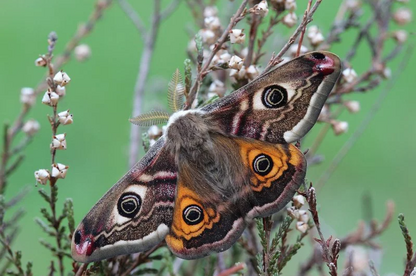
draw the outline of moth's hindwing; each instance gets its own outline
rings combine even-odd
[[[170,228],[173,212],[173,207],[177,175],[172,155],[163,149],[163,142],[161,138],[153,148],[121,179],[103,196],[82,221],[74,233],[72,243],[72,255],[75,260],[81,262],[90,262],[125,254],[144,251],[156,245],[164,239]]]
[[[225,98],[203,108],[210,120],[220,127],[223,132],[233,135],[246,137],[276,143],[290,143],[302,138],[314,125],[327,98],[339,76],[341,66],[339,58],[335,55],[327,52],[314,52],[296,58],[258,78]]]
[[[180,170],[172,224],[170,232],[166,238],[166,242],[174,254],[182,258],[189,259],[199,258],[207,255],[214,251],[219,252],[227,249],[236,242],[242,233],[247,223],[255,217],[263,217],[274,213],[283,208],[290,200],[295,192],[304,180],[306,169],[306,162],[302,153],[294,146],[290,144],[275,145],[250,139],[223,137],[225,138],[215,138],[215,143],[225,144],[235,152],[235,156],[229,156],[229,160],[224,160],[224,164],[232,161],[236,169],[229,169],[234,175],[229,177],[237,182],[224,183],[220,185],[229,188],[222,192],[216,192],[219,187],[213,187],[212,192],[204,195],[200,191],[191,189],[194,185],[182,180]],[[204,181],[202,178],[194,181]]]

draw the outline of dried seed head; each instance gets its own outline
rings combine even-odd
[[[44,67],[48,64],[47,63],[44,58],[40,57],[35,60],[35,65],[40,67]]]
[[[343,79],[348,83],[350,83],[354,81],[357,77],[357,74],[354,69],[350,68],[346,68],[348,69],[343,70],[342,75]]]
[[[42,99],[42,103],[51,106],[56,106],[59,100],[59,95],[57,93],[49,91],[46,91]]]
[[[230,42],[233,44],[243,44],[245,41],[245,34],[242,32],[245,30],[241,29],[232,29],[230,32],[229,37],[230,35]]]
[[[33,88],[25,87],[21,89],[20,99],[21,103],[22,103],[29,106],[33,106],[36,100],[36,96]]]
[[[297,17],[295,13],[293,12],[291,12],[289,13],[283,17],[282,23],[288,27],[290,28],[296,25],[297,23]]]
[[[70,81],[71,80],[69,76],[68,76],[66,72],[63,72],[62,70],[55,74],[55,75],[53,79],[55,83],[60,85],[63,86],[67,85]]]
[[[91,55],[91,51],[90,47],[86,44],[82,44],[77,46],[76,46],[74,50],[75,57],[78,61],[82,62],[88,59]]]
[[[243,60],[239,57],[235,55],[231,57],[229,61],[229,68],[239,70],[243,67],[243,62],[244,64]]]
[[[411,22],[412,20],[412,13],[410,9],[403,7],[398,9],[393,13],[393,20],[399,25],[405,25]]]
[[[344,106],[347,108],[350,113],[356,113],[360,111],[360,102],[358,101],[346,101],[345,103],[344,101]]]
[[[50,178],[50,174],[48,170],[44,169],[39,169],[41,170],[35,171],[34,175],[37,182],[43,185],[45,185],[49,179]]]
[[[32,136],[36,134],[40,128],[40,124],[35,120],[34,119],[30,119],[23,125],[22,130],[27,136]]]
[[[338,121],[334,120],[331,122],[332,128],[333,130],[336,135],[339,135],[347,132],[348,130],[348,122],[344,121]]]

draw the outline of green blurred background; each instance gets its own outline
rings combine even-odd
[[[60,127],[59,132],[67,132],[68,150],[58,152],[57,161],[70,166],[66,180],[59,181],[59,207],[68,196],[74,200],[76,224],[78,223],[93,205],[128,169],[127,160],[130,124],[127,119],[131,116],[132,94],[143,44],[134,26],[116,3],[108,9],[91,34],[82,41],[92,48],[92,58],[83,64],[73,60],[63,67],[73,80],[67,88],[67,96],[59,105],[59,110],[70,109],[74,116],[74,125]],[[410,231],[416,236],[415,198],[416,194],[415,157],[416,120],[414,77],[416,71],[415,58],[413,54],[406,70],[401,73],[376,116],[364,133],[323,188],[319,190],[318,199],[324,234],[342,237],[357,227],[358,220],[362,218],[362,196],[367,193],[371,195],[374,216],[380,220],[384,216],[386,200],[393,200],[396,204],[395,218],[401,212],[405,213]],[[43,78],[45,70],[34,66],[34,60],[41,54],[46,52],[46,38],[50,31],[56,31],[59,38],[55,54],[60,53],[81,22],[85,22],[92,10],[95,0],[53,1],[31,0],[4,1],[0,2],[0,96],[0,122],[12,122],[20,111],[19,95],[21,87],[35,87]],[[19,206],[27,211],[21,223],[21,230],[12,248],[23,251],[23,261],[33,260],[35,275],[45,275],[50,262],[50,252],[40,245],[38,240],[46,236],[35,223],[34,218],[40,216],[39,209],[46,204],[40,197],[35,186],[34,171],[41,168],[50,168],[49,146],[51,133],[46,116],[52,110],[37,99],[37,104],[28,116],[41,122],[41,130],[26,151],[26,158],[22,166],[10,177],[6,197],[10,198],[26,186],[32,189]],[[160,32],[151,66],[144,105],[145,110],[166,106],[167,83],[176,68],[182,69],[189,37],[187,30],[197,30],[187,7],[183,2],[176,12],[161,25]],[[350,130],[347,134],[336,137],[330,132],[318,152],[325,156],[325,162],[308,170],[308,178],[315,182],[329,165],[335,154],[360,124],[385,85],[378,89],[364,94],[353,94],[348,98],[360,101],[362,110],[357,114],[343,113],[341,118],[349,122]],[[405,254],[405,245],[399,228],[395,219],[390,228],[378,239],[384,248],[381,269],[382,275],[391,272],[402,273]],[[339,1],[324,1],[315,16],[315,22],[326,33],[334,17]],[[152,1],[135,1],[134,5],[145,22],[149,22],[152,9]],[[359,74],[368,66],[364,49],[362,58],[353,60],[352,65]],[[353,41],[348,39],[331,50],[343,57]],[[310,250],[304,248],[289,267],[294,267],[309,255]],[[280,26],[271,40],[278,45],[286,40],[277,34],[285,29]],[[303,146],[308,146],[321,126],[316,126]],[[399,71],[397,59],[391,66],[393,74]],[[297,270],[288,267],[285,275],[290,275]],[[406,30],[414,30],[415,24],[411,23]],[[230,9],[222,9],[221,13],[225,15]],[[414,34],[408,39],[414,44]],[[415,2],[409,5],[416,11]],[[298,7],[303,6],[303,2],[298,0]]]

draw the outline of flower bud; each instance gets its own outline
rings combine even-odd
[[[29,106],[33,106],[36,100],[36,96],[33,88],[25,87],[21,89],[20,99],[21,103],[25,104]]]
[[[336,135],[339,135],[347,132],[348,130],[348,122],[344,121],[339,121],[333,120],[331,123],[333,130]]]
[[[34,175],[37,182],[38,183],[45,185],[50,177],[50,174],[48,170],[44,169],[39,169],[41,170],[35,171]]]
[[[32,119],[30,120],[29,120],[23,125],[22,130],[27,136],[32,136],[36,134],[40,128],[40,125],[36,120]]]
[[[66,134],[64,133],[65,134],[61,134],[53,136],[53,139],[51,145],[50,143],[50,148],[53,149],[62,149],[66,150],[67,147],[66,142]]]
[[[77,46],[76,46],[74,50],[75,57],[78,61],[82,62],[88,59],[91,55],[91,51],[90,47],[86,44],[82,44]]]
[[[59,122],[63,125],[68,125],[73,123],[73,115],[71,114],[69,114],[69,110],[68,110],[58,113],[58,118]]]
[[[287,14],[283,17],[282,23],[285,25],[290,28],[296,25],[297,23],[297,17],[295,13],[293,12],[291,12]]]
[[[295,196],[294,196],[292,200],[294,205],[297,209],[301,208],[305,203],[305,197],[301,195],[297,195]]]
[[[224,96],[225,92],[225,87],[224,83],[219,80],[214,80],[211,84],[208,89],[208,93],[209,92],[221,97]],[[212,96],[214,96],[213,94]]]
[[[209,45],[214,44],[216,40],[216,36],[214,32],[212,30],[208,29],[202,29],[199,31],[199,35],[201,36],[203,42]]]
[[[308,32],[307,36],[311,44],[311,45],[315,47],[320,45],[324,40],[324,37],[317,26],[315,25],[308,27]]]
[[[59,85],[63,86],[67,85],[70,81],[71,80],[69,76],[68,76],[66,72],[63,72],[62,70],[55,74],[55,75],[53,79],[55,83],[59,84]]]
[[[342,75],[343,79],[348,83],[350,83],[354,81],[357,77],[357,74],[354,69],[350,68],[346,68],[348,69],[343,70]]]
[[[308,229],[308,224],[304,222],[300,221],[299,220],[296,224],[296,228],[299,232],[303,233],[307,233],[306,232]]]
[[[55,92],[61,97],[65,96],[66,94],[66,88],[65,86],[57,85],[56,90]]]
[[[408,35],[407,31],[403,30],[398,30],[393,33],[393,38],[400,44],[402,44],[406,42],[408,37]]]
[[[233,77],[238,80],[240,79],[244,79],[246,75],[246,70],[245,66],[242,66],[240,70],[238,70],[234,69],[230,70],[230,77]]]
[[[47,63],[44,58],[40,57],[35,60],[35,65],[39,67],[44,67],[48,64]]]
[[[294,0],[286,0],[285,3],[285,9],[289,11],[293,11],[296,10],[297,6],[296,5],[296,1]]]
[[[289,207],[291,208],[287,208],[287,214],[292,218],[296,220],[298,220],[299,216],[299,210],[298,210],[293,207]]]
[[[221,24],[219,18],[215,16],[210,16],[212,17],[206,17],[204,20],[205,25],[208,29],[213,30],[218,30],[221,26]]]
[[[230,35],[230,42],[233,44],[243,44],[245,40],[245,34],[243,33],[243,29],[232,29],[230,32],[229,37]]]
[[[216,6],[207,6],[208,7],[205,7],[204,11],[204,15],[205,19],[206,17],[210,17],[217,16],[218,12],[218,10]]]
[[[260,74],[258,69],[255,65],[251,65],[247,68],[246,73],[247,77],[252,80],[253,79],[254,79]]]
[[[262,17],[264,17],[268,14],[269,8],[268,10],[268,5],[266,0],[262,0],[261,2],[253,6],[249,11],[259,15]]]
[[[344,106],[347,108],[350,113],[356,113],[360,111],[360,102],[358,101],[346,101],[345,103],[344,101]]]
[[[241,58],[235,55],[231,57],[229,63],[229,68],[239,70],[242,68],[244,62],[243,61]]]
[[[226,51],[225,51],[218,57],[220,58],[219,62],[228,63],[230,61],[231,57],[231,55]]]
[[[54,92],[50,91],[46,91],[42,99],[42,103],[51,106],[56,106],[59,100],[59,95]]]
[[[300,221],[306,223],[309,221],[309,217],[307,211],[303,210],[299,210],[298,212],[299,214],[298,221]]]
[[[149,127],[148,131],[148,135],[151,141],[153,138],[153,140],[157,139],[162,135],[162,131],[158,126],[154,125],[150,127]]]
[[[66,175],[67,171],[67,170],[69,167],[60,163],[57,163],[52,165],[52,171],[51,176],[55,178],[60,178],[64,179]]]
[[[406,8],[403,7],[396,10],[393,14],[393,20],[399,25],[405,25],[411,22],[412,20],[412,13],[410,9]]]
[[[289,54],[293,57],[296,57],[297,56],[297,52],[299,47],[299,44],[292,44],[294,45],[290,46],[289,51],[288,49]],[[301,55],[306,53],[308,50],[307,46],[301,45],[299,54]]]

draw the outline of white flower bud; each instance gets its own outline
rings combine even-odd
[[[296,228],[299,232],[304,233],[308,230],[308,224],[304,222],[300,221],[299,220],[296,224]]]
[[[398,43],[402,44],[406,42],[408,37],[408,35],[407,31],[403,30],[398,30],[393,33],[393,37]]]
[[[152,147],[156,142],[156,140],[154,139],[150,139],[149,142],[149,146]]]
[[[215,33],[213,31],[209,29],[202,29],[199,31],[199,35],[201,36],[203,42],[209,45],[215,43],[216,39]]]
[[[252,80],[253,79],[254,79],[260,74],[258,69],[255,65],[251,65],[247,68],[246,73],[247,77]]]
[[[66,94],[66,88],[65,86],[57,85],[55,93],[56,92],[60,97],[64,97]]]
[[[82,44],[77,46],[76,46],[74,50],[75,57],[78,61],[82,62],[88,59],[91,55],[91,51],[90,47],[86,44]]]
[[[309,221],[309,217],[307,211],[303,210],[299,210],[298,212],[299,214],[298,221],[300,221],[306,223]]]
[[[36,134],[40,128],[40,125],[36,120],[32,119],[30,120],[29,120],[23,125],[22,130],[27,136],[32,136]]]
[[[41,67],[45,67],[47,64],[45,60],[43,59],[45,58],[40,57],[35,60],[35,65]]]
[[[261,2],[253,6],[249,11],[259,15],[262,17],[264,17],[268,14],[269,8],[268,10],[268,5],[266,0],[262,0]]]
[[[386,79],[390,79],[392,75],[391,69],[389,67],[385,67],[382,72],[381,75],[382,77]]]
[[[405,25],[411,22],[412,20],[412,13],[410,9],[406,8],[403,7],[396,10],[393,14],[393,20],[399,25]]]
[[[315,25],[308,27],[308,32],[307,36],[312,46],[318,46],[324,41],[324,37],[317,26]]]
[[[357,273],[364,274],[367,272],[369,259],[365,249],[363,247],[359,246],[348,246],[346,249],[346,255],[348,256],[352,256],[352,261],[351,263],[353,267],[353,271]]]
[[[299,46],[298,44],[294,44],[291,46],[290,47],[288,51],[289,53],[292,57],[296,57],[297,55],[297,53]],[[300,55],[305,54],[308,50],[307,46],[301,45],[300,49],[300,53],[299,53]]]
[[[211,84],[208,89],[209,92],[215,94],[210,96],[216,96],[215,95],[219,96],[223,96],[225,93],[225,87],[224,83],[219,80],[214,80]],[[213,97],[209,97],[211,98]]]
[[[230,42],[233,44],[243,44],[245,40],[245,34],[244,34],[242,29],[232,29],[230,32],[229,37],[230,35]]]
[[[162,134],[162,131],[158,126],[154,125],[150,127],[149,127],[148,131],[148,135],[150,139],[155,139],[159,138]]]
[[[67,170],[69,167],[60,163],[57,163],[52,165],[52,171],[51,176],[55,178],[60,178],[64,179],[67,173]]]
[[[25,104],[32,107],[36,100],[36,96],[33,88],[26,87],[21,89],[20,99],[21,103]]]
[[[59,95],[54,92],[48,91],[46,91],[42,99],[42,103],[51,106],[56,106],[59,100]]]
[[[205,7],[204,11],[204,15],[205,19],[206,17],[210,17],[217,16],[218,12],[218,10],[216,6],[207,6],[208,7]]]
[[[66,134],[64,133],[65,134],[60,134],[53,136],[53,139],[51,145],[50,143],[50,148],[53,149],[62,149],[66,150],[67,147],[66,142]]]
[[[191,39],[188,44],[187,49],[190,52],[196,52],[197,50],[196,43],[194,39]]]
[[[326,106],[325,104],[321,110],[320,114],[318,118],[318,121],[327,121],[329,118],[329,109],[327,105]]]
[[[247,57],[248,53],[248,47],[246,47],[242,49],[240,53],[240,56],[244,59]]]
[[[294,0],[286,0],[285,3],[285,9],[291,11],[292,11],[296,10],[297,6],[296,5],[296,1]]]
[[[333,120],[331,123],[333,130],[336,135],[339,135],[347,132],[348,130],[348,122],[344,121],[339,121]]]
[[[292,200],[294,205],[297,209],[301,208],[305,203],[305,197],[301,195],[297,195],[295,196],[294,196]]]
[[[290,217],[296,220],[298,220],[299,216],[299,210],[298,210],[293,207],[289,207],[291,208],[287,208],[287,212]]]
[[[342,75],[343,79],[348,83],[350,83],[354,81],[357,77],[357,74],[354,69],[350,68],[346,68],[348,69],[343,70]]]
[[[35,171],[34,175],[37,182],[43,185],[45,185],[50,177],[50,173],[45,169],[41,169],[37,171]]]
[[[347,0],[345,3],[346,8],[349,10],[354,12],[355,11],[359,8],[360,8],[361,4],[362,3],[358,0]]]
[[[242,66],[240,70],[238,70],[234,69],[230,70],[230,77],[233,77],[238,80],[238,79],[242,79],[245,78],[246,74],[246,70],[245,66]]]
[[[69,76],[68,76],[66,72],[63,72],[62,70],[55,74],[55,75],[53,79],[55,83],[59,84],[59,85],[63,86],[67,85],[70,81],[71,80]]]
[[[69,110],[68,110],[58,113],[58,119],[60,123],[64,125],[68,125],[73,123],[73,115],[71,114],[69,114]]]
[[[221,26],[221,24],[219,18],[215,16],[209,16],[211,17],[206,17],[204,20],[205,25],[208,29],[213,30],[218,30]]]
[[[344,106],[347,108],[350,113],[356,113],[360,111],[360,102],[356,101],[346,101],[345,103],[344,101]]]
[[[226,51],[225,51],[219,56],[220,60],[219,61],[224,63],[228,63],[230,61],[231,57],[231,55]]]
[[[235,55],[231,57],[229,63],[229,68],[239,70],[242,68],[244,62],[243,61],[241,58]]]
[[[282,23],[285,25],[290,28],[296,25],[297,23],[297,17],[295,13],[293,12],[291,12],[287,14],[283,17]]]

